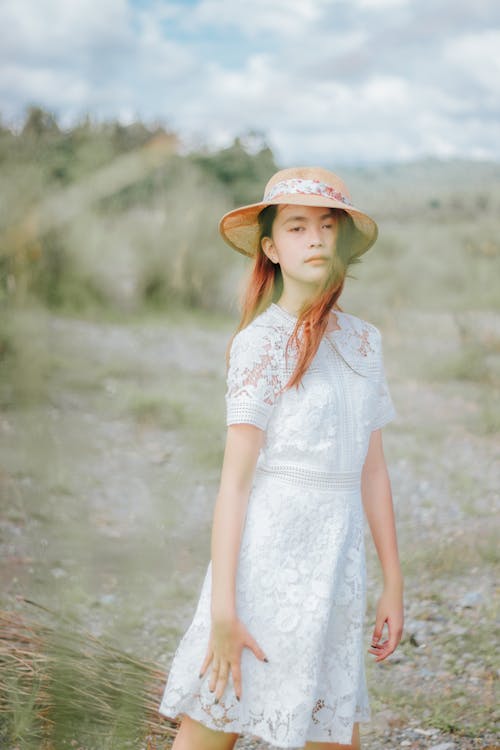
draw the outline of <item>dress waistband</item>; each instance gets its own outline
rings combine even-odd
[[[257,466],[254,473],[277,477],[296,485],[319,489],[334,490],[359,490],[361,483],[361,476],[359,472],[326,472],[294,465],[280,464]]]

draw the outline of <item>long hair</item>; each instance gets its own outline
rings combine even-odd
[[[338,229],[335,250],[324,282],[320,284],[314,296],[304,303],[299,312],[294,330],[287,344],[286,355],[289,347],[294,347],[297,353],[297,362],[293,373],[283,390],[299,385],[302,378],[317,352],[324,333],[327,327],[331,309],[336,303],[342,292],[349,267],[361,261],[358,256],[352,256],[351,247],[351,238],[355,230],[351,215],[341,209],[331,208],[331,212],[338,218]],[[262,238],[272,236],[272,228],[277,212],[277,205],[269,205],[261,211],[258,217],[260,230],[258,245],[252,268],[243,293],[241,307],[242,313],[239,325],[229,342],[226,352],[226,366],[228,369],[230,349],[234,336],[281,296],[283,285],[283,280],[280,266],[269,259],[262,249]]]

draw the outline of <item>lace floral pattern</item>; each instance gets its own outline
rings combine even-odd
[[[277,182],[264,197],[264,201],[270,201],[279,196],[285,194],[304,194],[309,195],[313,194],[339,201],[349,206],[353,205],[348,197],[332,186],[317,180],[311,180],[297,178]]]
[[[226,402],[227,408],[227,424],[246,422],[265,430],[276,399],[276,394],[280,384],[279,373],[277,369],[275,352],[270,332],[265,331],[260,339],[255,336],[255,331],[247,327],[235,335],[231,347],[227,380]]]
[[[306,741],[350,743],[354,722],[371,719],[365,675],[363,633],[366,598],[364,532],[360,477],[371,432],[397,416],[384,373],[380,332],[375,326],[349,314],[336,312],[339,328],[326,333],[299,389],[282,390],[295,364],[285,359],[285,347],[297,319],[274,303],[233,339],[227,378],[227,424],[250,423],[266,431],[249,497],[241,543],[236,583],[237,613],[268,656],[269,663],[262,662],[246,647],[241,654],[242,690],[241,703],[236,700],[231,676],[218,705],[208,689],[210,669],[201,680],[197,677],[206,652],[210,628],[211,561],[207,568],[194,617],[175,651],[159,712],[173,720],[186,713],[211,728],[261,738],[276,748],[302,748]]]
[[[376,397],[376,407],[373,421],[371,425],[371,431],[382,427],[397,416],[397,414],[391,397],[383,364],[383,356],[381,352],[381,366],[377,384]]]

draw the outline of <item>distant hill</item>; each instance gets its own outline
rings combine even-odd
[[[138,122],[125,126],[115,122],[95,123],[88,117],[71,129],[61,129],[54,116],[37,107],[30,108],[19,134],[0,126],[0,294],[6,301],[28,299],[32,294],[50,306],[83,309],[97,305],[137,310],[144,304],[226,310],[235,308],[236,289],[250,262],[224,246],[217,230],[219,217],[233,206],[260,201],[266,181],[280,166],[262,134],[244,134],[224,150],[186,149],[180,134]],[[443,160],[428,158],[406,163],[329,167],[346,181],[354,205],[370,214],[379,223],[379,238],[355,273],[360,283],[351,287],[357,305],[423,306],[445,309],[500,308],[499,274],[492,269],[500,255],[500,163],[457,159]]]

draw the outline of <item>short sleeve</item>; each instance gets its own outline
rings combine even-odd
[[[275,401],[276,370],[274,366],[273,345],[269,335],[261,329],[247,328],[238,332],[233,339],[230,352],[226,394],[226,425],[241,423],[253,424],[263,430],[266,429]]]
[[[382,349],[382,345],[380,340],[380,368],[376,393],[375,410],[374,417],[372,424],[371,431],[379,429],[398,416],[390,392],[385,371]]]

